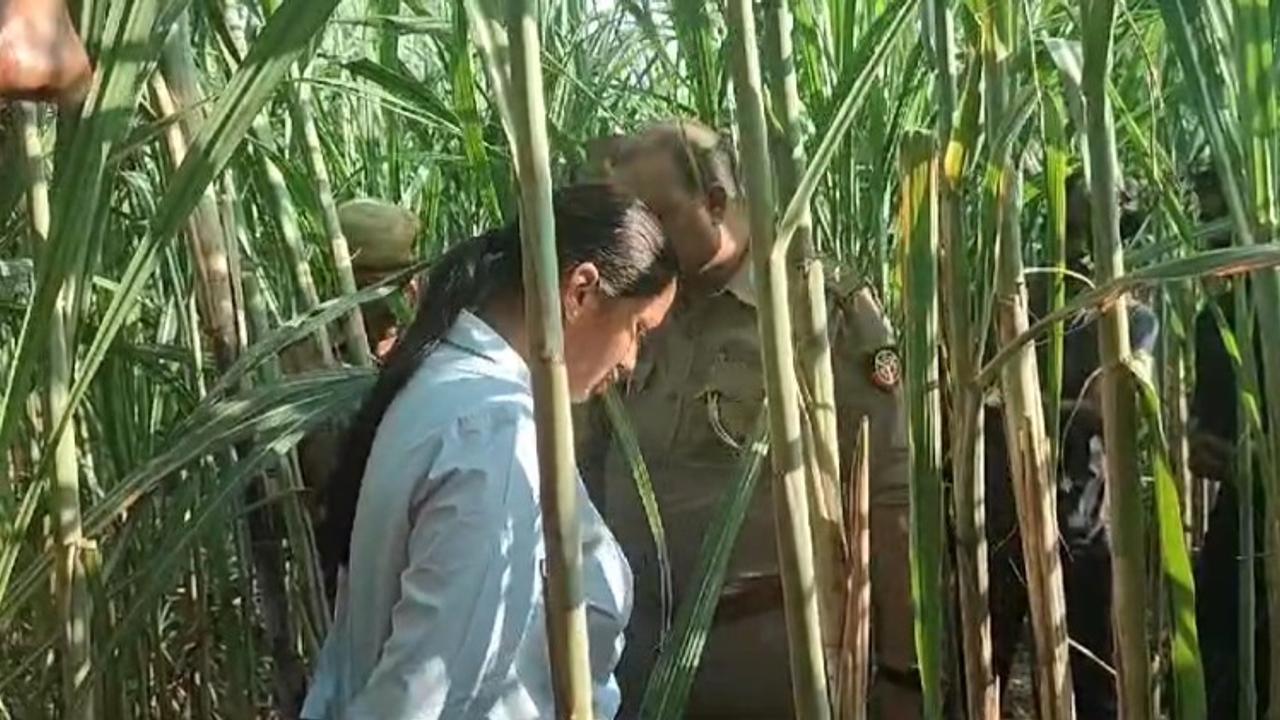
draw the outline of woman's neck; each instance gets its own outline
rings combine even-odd
[[[490,301],[476,314],[511,346],[528,365],[529,361],[529,342],[524,316],[523,298],[517,294],[513,296],[503,296]]]

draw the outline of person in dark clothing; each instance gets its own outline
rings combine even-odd
[[[1269,703],[1269,658],[1267,589],[1263,554],[1265,550],[1265,494],[1257,478],[1237,457],[1239,386],[1236,366],[1223,337],[1223,327],[1236,331],[1234,294],[1229,283],[1209,290],[1209,296],[1195,318],[1195,384],[1191,400],[1190,468],[1195,477],[1215,484],[1218,490],[1206,522],[1206,530],[1195,566],[1197,622],[1206,688],[1208,717],[1237,718],[1241,691],[1239,679],[1240,570],[1249,559],[1241,550],[1239,492],[1242,478],[1253,480],[1253,549],[1255,593],[1254,670],[1258,717],[1264,717]],[[1201,222],[1206,223],[1226,216],[1228,211],[1216,174],[1212,170],[1199,172],[1191,179]],[[1207,245],[1213,249],[1231,246],[1233,239],[1229,232],[1209,238]],[[1261,374],[1260,348],[1255,327],[1254,353]],[[1266,408],[1259,408],[1265,425]]]
[[[1070,658],[1078,720],[1109,720],[1118,716],[1112,661],[1110,548],[1105,513],[1105,469],[1101,410],[1093,395],[1099,366],[1095,320],[1091,316],[1066,328],[1057,474],[1057,513],[1068,632],[1073,643]],[[1024,637],[1029,608],[1024,577],[1023,555],[1007,449],[999,407],[986,407],[984,442],[988,515],[987,529],[994,668],[1002,689],[1007,687],[1015,656]],[[1158,320],[1150,308],[1138,302],[1129,305],[1131,347],[1135,354],[1152,354],[1158,334]]]
[[[1195,328],[1196,382],[1191,405],[1193,431],[1191,439],[1191,466],[1196,476],[1218,484],[1216,499],[1208,518],[1205,537],[1196,565],[1197,619],[1205,678],[1209,717],[1237,718],[1239,699],[1239,589],[1241,563],[1250,561],[1240,551],[1239,481],[1252,477],[1234,455],[1239,434],[1238,415],[1239,392],[1235,365],[1227,349],[1213,305],[1207,304],[1197,315]],[[1253,477],[1254,508],[1255,646],[1255,683],[1259,717],[1265,713],[1268,706],[1269,649],[1265,565],[1262,558],[1265,551],[1265,492]],[[1234,324],[1233,294],[1229,292],[1208,301],[1216,304],[1229,327]]]

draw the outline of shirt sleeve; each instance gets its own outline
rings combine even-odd
[[[425,491],[411,510],[412,526],[408,540],[408,563],[400,577],[400,597],[393,608],[391,633],[364,688],[352,700],[349,718],[388,720],[478,716],[496,701],[500,683],[508,677],[522,639],[527,632],[540,586],[536,569],[541,556],[535,433],[532,417],[517,413],[459,422],[444,439],[440,455],[424,482]]]
[[[883,348],[896,348],[892,330],[881,309],[868,291],[860,290],[836,301],[830,315],[833,333],[832,352],[842,473],[845,477],[851,468],[860,420],[866,416],[869,420],[869,440],[870,500],[873,506],[901,506],[907,504],[909,497],[909,457],[907,447],[906,418],[901,385],[881,387],[872,382],[870,375],[871,359],[876,351]]]

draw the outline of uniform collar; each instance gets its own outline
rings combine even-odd
[[[731,278],[722,292],[727,292],[749,307],[758,308],[756,285],[754,281],[750,249],[744,255],[740,266]]]
[[[515,381],[526,387],[531,387],[530,372],[526,362],[502,336],[472,311],[462,310],[444,340],[449,344],[486,362],[480,363],[476,371],[488,376]]]

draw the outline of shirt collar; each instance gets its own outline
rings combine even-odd
[[[725,287],[724,292],[728,292],[743,303],[753,308],[758,308],[756,288],[754,281],[750,249],[744,255],[740,266]]]
[[[447,343],[485,361],[477,371],[490,376],[517,381],[527,387],[531,387],[530,372],[525,361],[503,337],[482,319],[471,311],[462,310],[444,339]]]

